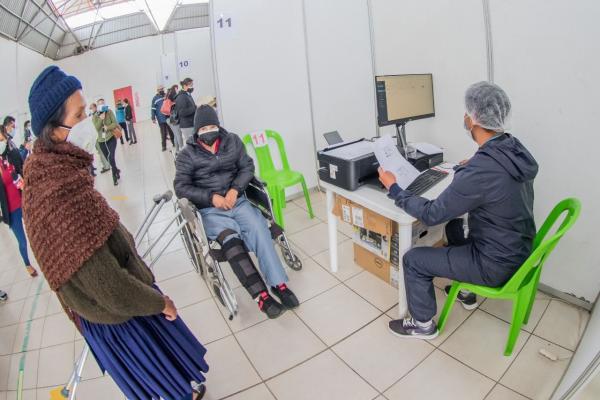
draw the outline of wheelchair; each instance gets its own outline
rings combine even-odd
[[[230,321],[237,315],[238,305],[234,293],[226,279],[219,263],[226,261],[216,240],[207,239],[199,212],[186,198],[176,200],[176,214],[179,225],[184,227],[179,231],[187,253],[194,268],[205,280],[220,302],[229,312]],[[251,204],[259,210],[268,223],[272,238],[280,248],[285,262],[291,269],[298,271],[302,269],[302,261],[292,249],[283,229],[275,223],[271,200],[265,188],[266,185],[255,177],[249,184],[243,195],[249,200]]]

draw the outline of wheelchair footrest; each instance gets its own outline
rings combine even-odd
[[[283,233],[284,231],[282,227],[281,227],[277,224],[273,222],[270,227],[270,231],[271,233],[272,239],[276,239],[280,237]]]

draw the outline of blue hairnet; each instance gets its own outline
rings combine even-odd
[[[473,123],[487,129],[502,133],[505,129],[511,109],[511,103],[505,91],[497,85],[486,81],[482,81],[471,85],[467,90],[465,96],[465,105],[467,115],[472,119]]]

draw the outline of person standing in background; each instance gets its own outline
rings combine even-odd
[[[93,157],[89,152],[93,145],[95,130],[85,112],[85,100],[79,80],[66,74],[56,66],[49,66],[36,78],[29,95],[33,131],[37,138],[33,152],[25,165],[23,209],[32,249],[51,290],[56,294],[66,314],[73,322],[90,348],[102,372],[109,374],[127,399],[141,399],[198,400],[206,393],[205,375],[209,368],[204,358],[206,350],[180,318],[174,302],[157,287],[153,274],[136,250],[133,237],[120,221],[119,215],[94,187],[94,181],[89,172]],[[110,117],[107,113],[102,122]]]
[[[196,105],[192,95],[193,89],[193,80],[189,77],[181,81],[181,90],[176,99],[175,110],[179,119],[180,125],[184,143],[187,143],[188,139],[194,135],[194,118],[196,111]]]
[[[117,144],[117,140],[114,134],[114,132],[118,127],[114,113],[106,106],[100,107],[99,104],[97,112],[92,116],[92,121],[98,133],[98,140],[101,151],[109,162],[111,167],[114,186],[117,186],[120,179],[120,171],[116,164],[115,155]]]
[[[19,151],[23,160],[27,158],[31,151],[33,143],[34,138],[31,129],[31,124],[29,120],[24,122],[23,138],[24,140],[22,145],[19,147]]]
[[[16,121],[14,117],[10,116],[6,116],[3,121],[4,133],[9,136],[9,140],[14,140],[17,132],[16,131]]]
[[[3,125],[0,130],[0,221],[8,225],[13,233],[18,242],[20,253],[28,273],[32,278],[38,275],[34,267],[32,266],[28,256],[28,246],[22,219],[22,208],[21,210],[22,196],[21,191],[23,188],[23,162],[19,150],[9,141],[4,129]]]
[[[162,152],[166,151],[166,141],[168,136],[173,146],[175,146],[174,135],[167,123],[167,117],[161,112],[161,108],[163,104],[165,97],[165,93],[164,86],[160,85],[157,89],[157,93],[152,100],[151,113],[152,123],[158,123],[159,125],[161,136]]]
[[[124,133],[126,141],[131,145],[131,141],[127,128],[125,114],[125,109],[121,100],[119,99],[118,98],[116,105],[116,114],[115,112],[117,122],[122,129]],[[124,144],[123,137],[120,138],[121,144]]]
[[[171,104],[168,121],[167,121],[174,135],[175,140],[176,152],[178,152],[182,149],[185,144],[183,141],[182,133],[181,132],[179,118],[175,109],[175,105],[176,99],[178,95],[178,85],[173,85],[169,90],[166,97]]]
[[[102,151],[99,140],[96,140],[95,147],[96,150],[102,165],[101,173],[103,174],[109,171],[110,171],[111,167],[109,162]],[[97,112],[97,106],[95,103],[91,103],[89,108],[90,112],[89,115],[92,119]]]
[[[125,112],[125,117],[127,129],[128,132],[131,140],[131,144],[137,144],[137,139],[134,126],[132,109],[128,99],[127,98],[123,99],[123,100]]]

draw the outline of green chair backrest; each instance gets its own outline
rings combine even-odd
[[[534,239],[531,254],[525,262],[507,283],[502,287],[502,292],[507,293],[516,293],[522,287],[528,285],[535,276],[539,274],[543,265],[548,257],[564,234],[571,228],[578,218],[581,210],[581,204],[579,200],[575,198],[567,198],[558,203],[551,212],[537,233]],[[554,234],[549,238],[545,238],[559,218],[563,213],[566,213],[564,219]]]
[[[255,151],[258,165],[260,173],[264,173],[276,170],[271,155],[269,143],[269,139],[273,139],[277,145],[283,170],[290,170],[289,164],[283,141],[278,132],[271,130],[265,130],[245,135],[242,142],[247,146],[252,145]]]

